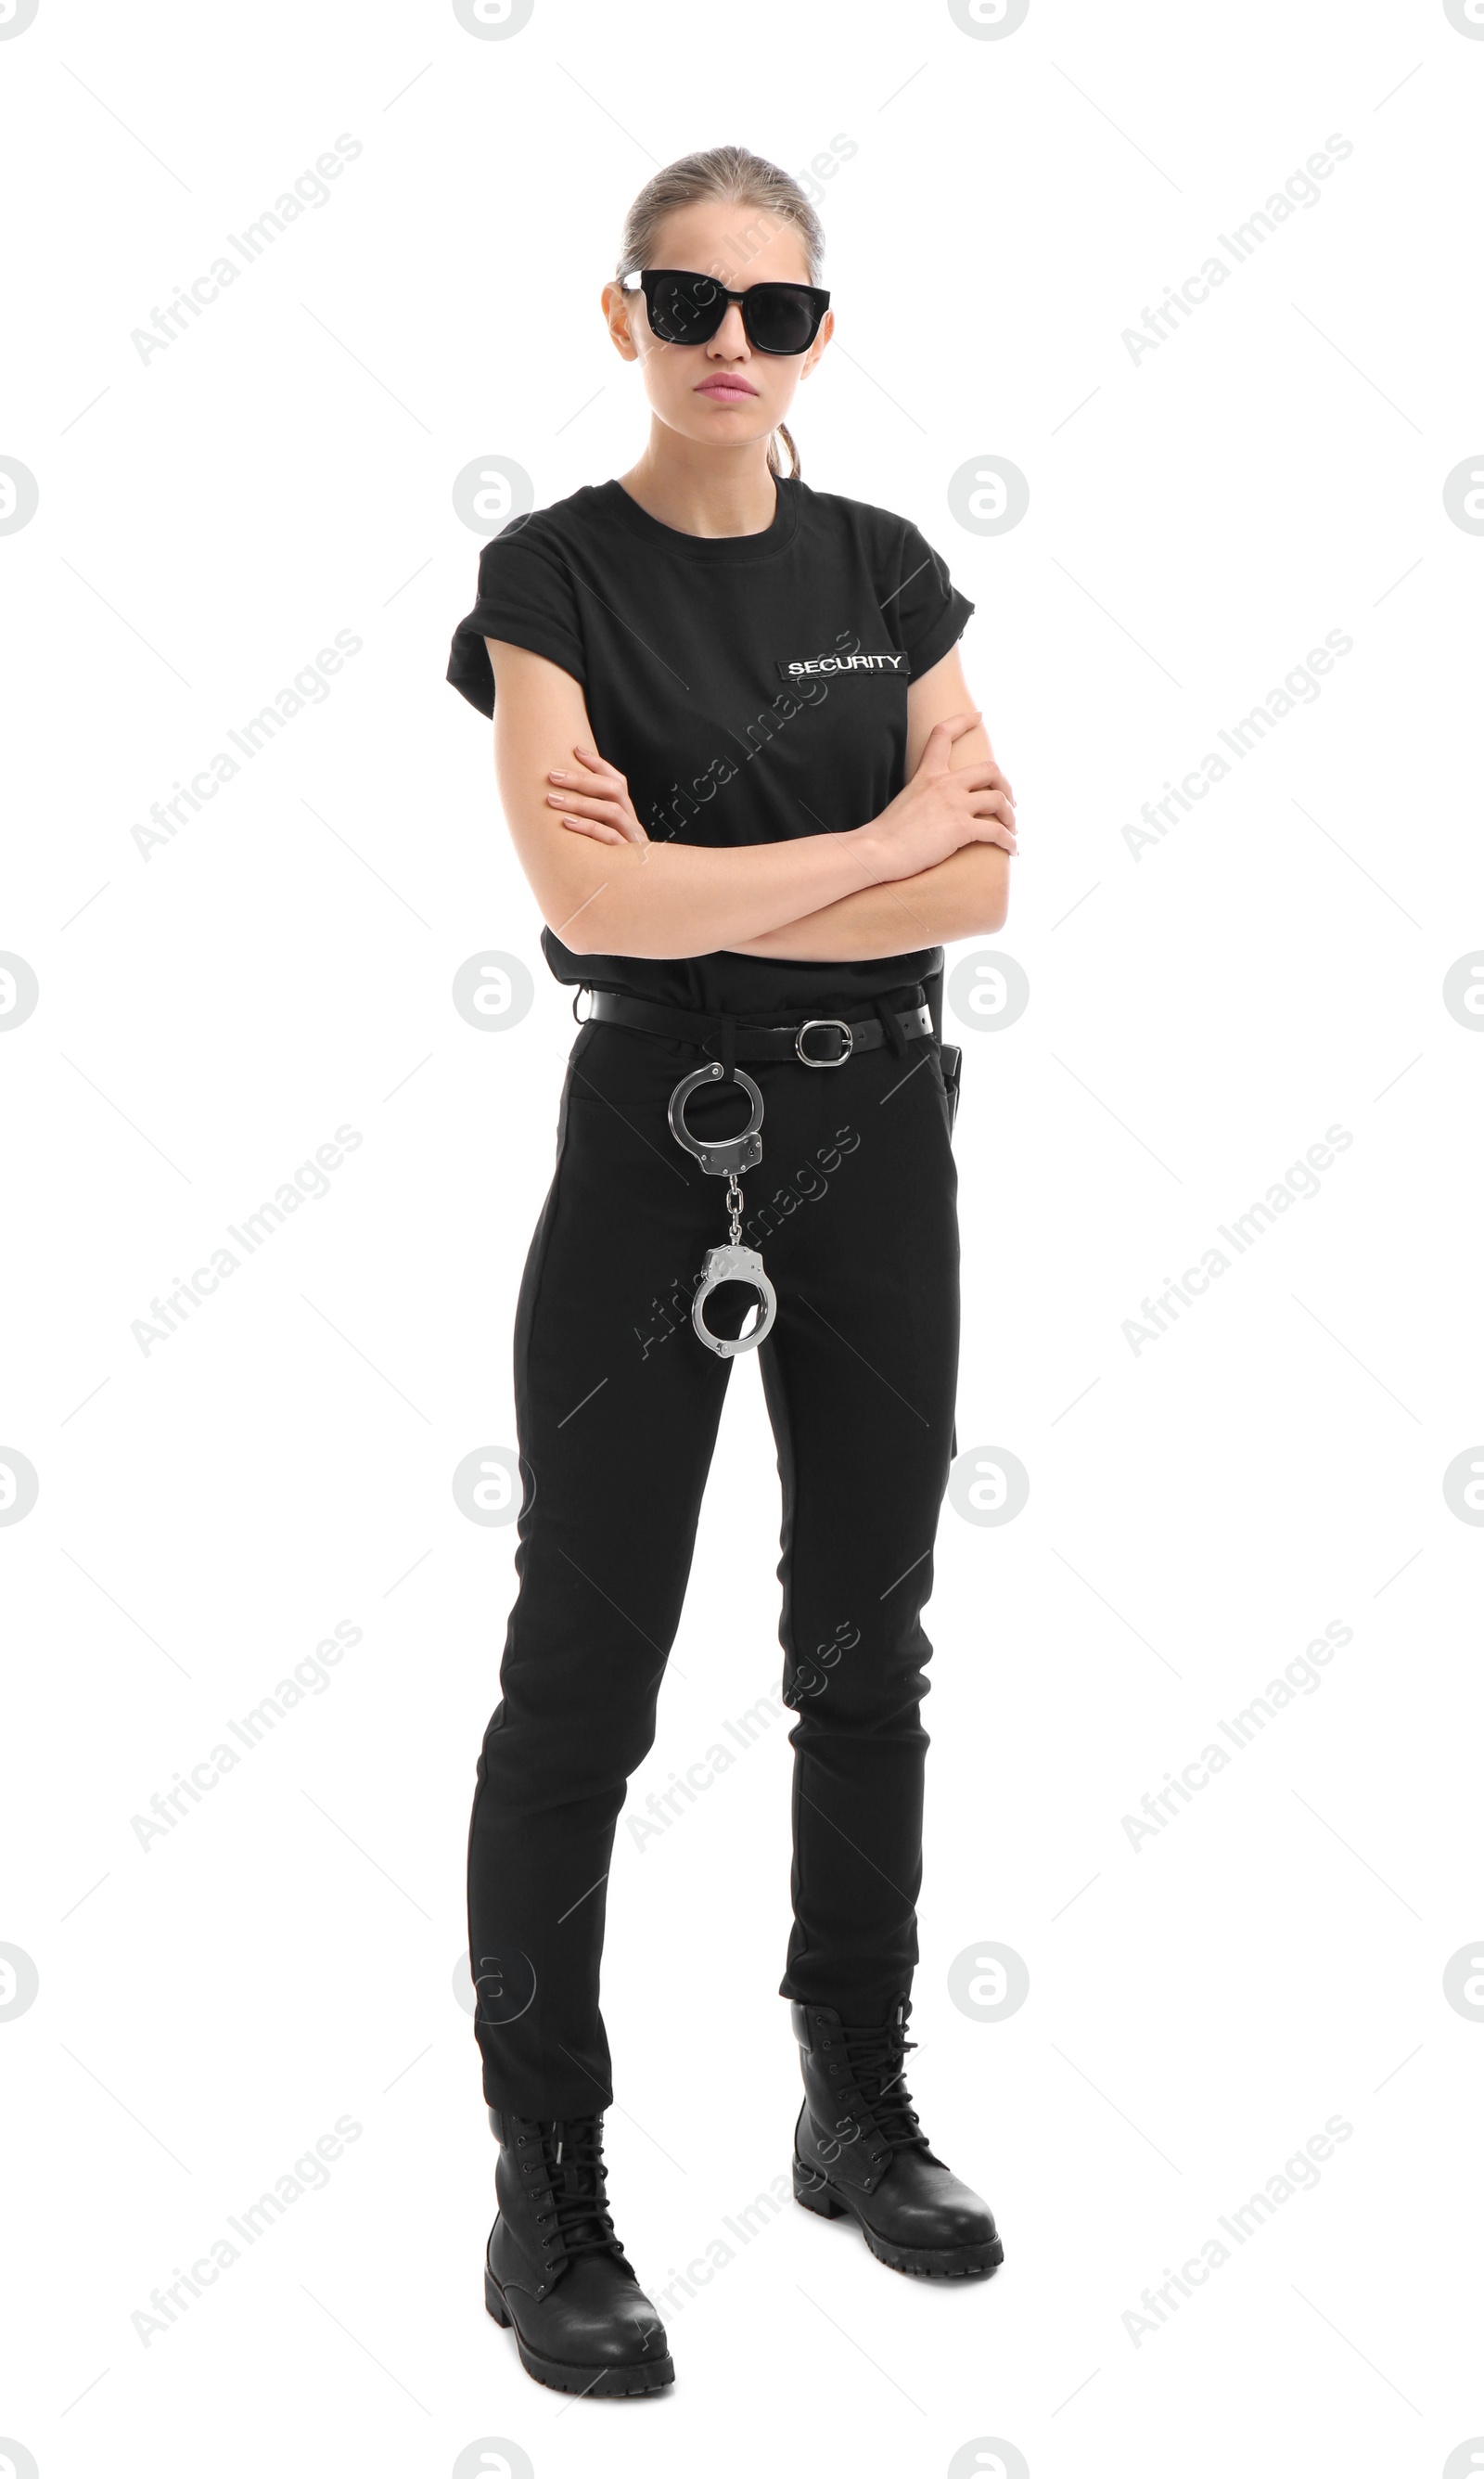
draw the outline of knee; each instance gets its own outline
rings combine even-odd
[[[783,1700],[797,1712],[806,1731],[816,1725],[824,1729],[885,1730],[913,1723],[929,1684],[924,1666],[932,1649],[918,1629],[904,1639],[872,1639],[863,1633],[849,1648],[795,1655],[788,1665]]]
[[[632,1707],[589,1691],[585,1694],[531,1694],[508,1689],[486,1732],[481,1762],[481,1776],[508,1789],[534,1787],[543,1796],[578,1800],[620,1786],[651,1751],[655,1735],[656,1707],[653,1690]]]

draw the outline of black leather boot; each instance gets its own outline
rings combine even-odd
[[[498,2211],[486,2251],[486,2309],[500,2326],[514,2327],[520,2361],[531,2377],[559,2390],[596,2395],[649,2392],[673,2384],[674,2371],[663,2325],[634,2272],[615,2233],[606,2194],[601,2117],[534,2121],[490,2108],[490,2122],[501,2147],[496,2171]]]
[[[893,1999],[883,2027],[843,2027],[834,2009],[795,2002],[790,2006],[794,2035],[799,2044],[806,2094],[795,2134],[792,2170],[794,2198],[808,2210],[832,2219],[845,2214],[856,2220],[873,2255],[894,2269],[930,2277],[990,2272],[1003,2261],[1003,2247],[990,2208],[933,2154],[918,2123],[903,2075],[911,2000],[903,1993]]]

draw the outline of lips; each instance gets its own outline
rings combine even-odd
[[[718,378],[702,383],[694,392],[704,394],[716,400],[726,403],[737,403],[756,396],[757,391],[745,382]]]

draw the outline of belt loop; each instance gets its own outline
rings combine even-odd
[[[928,977],[922,986],[924,993],[924,1002],[928,1007],[931,1015],[934,1040],[941,1045],[943,1041],[943,970],[941,966],[936,972]]]
[[[893,1056],[899,1059],[906,1055],[908,1043],[897,1014],[884,996],[877,995],[872,1001],[873,1008],[882,1025],[886,1037]]]
[[[735,1078],[736,1059],[736,1019],[730,1015],[721,1015],[718,1020],[720,1036],[720,1058],[725,1080],[731,1081]]]

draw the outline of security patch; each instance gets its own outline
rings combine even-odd
[[[877,674],[910,677],[910,657],[904,652],[829,654],[810,659],[779,660],[776,666],[779,676],[786,680],[818,677],[830,677],[857,673]]]

